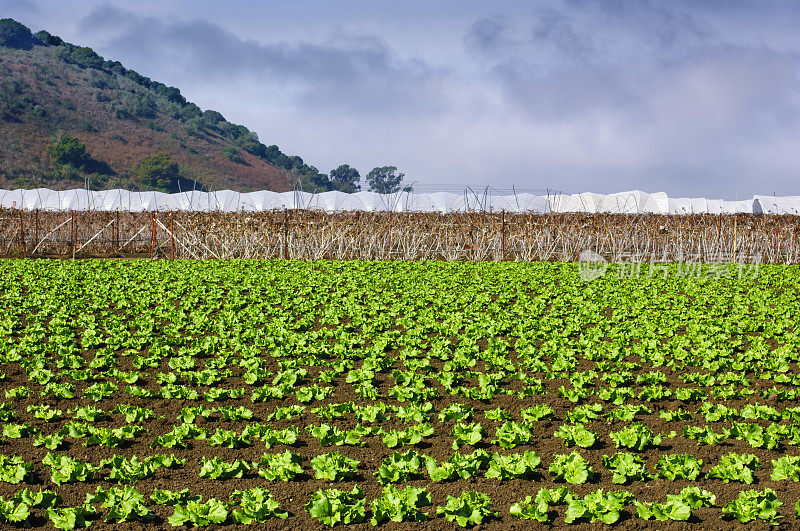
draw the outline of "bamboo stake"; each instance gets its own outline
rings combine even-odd
[[[23,211],[24,210],[20,210],[19,214],[20,224],[20,236],[22,251],[24,257],[27,253],[25,237],[25,231]]]
[[[103,231],[114,223],[114,220],[113,220],[106,225],[79,248],[78,248],[76,252],[79,252],[95,239],[100,235]]]
[[[175,258],[175,250],[174,227],[174,212],[170,212],[170,236],[171,246],[170,257],[173,261]]]

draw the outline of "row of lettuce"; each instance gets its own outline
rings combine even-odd
[[[440,461],[410,448],[404,451],[395,451],[384,459],[373,475],[381,485],[427,478],[434,482],[445,482],[476,477],[494,478],[501,481],[511,479],[541,479],[544,475],[541,458],[532,450],[509,454],[491,453],[483,449],[476,449],[469,453],[454,452],[448,460]],[[610,473],[613,484],[624,484],[652,479],[683,480],[711,479],[752,485],[757,479],[753,474],[762,467],[759,458],[752,454],[729,452],[721,455],[715,465],[702,472],[704,460],[688,454],[667,454],[660,456],[653,473],[649,472],[642,456],[629,452],[619,452],[601,457],[603,465]],[[134,454],[131,458],[115,454],[96,465],[62,454],[47,453],[41,464],[49,468],[51,481],[56,485],[104,478],[122,484],[153,477],[159,468],[182,468],[187,462],[173,455],[157,454],[140,458]],[[239,458],[227,463],[220,456],[199,458],[199,477],[217,480],[257,476],[274,481],[300,480],[308,470],[303,468],[303,456],[286,450],[281,453],[264,453],[257,462]],[[318,454],[308,461],[316,479],[338,482],[356,479],[366,472],[360,462],[337,451]],[[551,464],[546,469],[552,481],[573,484],[583,484],[597,479],[601,476],[579,452],[554,454]],[[0,455],[0,481],[15,484],[23,483],[34,465],[18,456]],[[786,455],[772,461],[771,481],[800,481],[800,456]]]
[[[492,500],[487,494],[474,491],[464,491],[458,496],[448,495],[445,505],[437,505],[432,515],[420,509],[432,506],[431,495],[426,489],[410,486],[402,488],[390,484],[384,486],[381,496],[367,504],[363,490],[357,485],[350,491],[332,488],[316,490],[304,507],[308,514],[323,524],[331,526],[364,522],[371,512],[370,523],[375,526],[388,522],[421,522],[438,515],[463,527],[473,526],[498,517],[500,513],[492,510]],[[551,523],[559,512],[567,524],[584,521],[614,524],[627,513],[646,520],[672,521],[688,521],[695,510],[715,506],[717,496],[696,486],[689,486],[674,494],[668,494],[664,502],[639,502],[631,492],[623,490],[605,492],[599,489],[581,496],[572,494],[567,487],[541,488],[535,496],[527,496],[510,507],[510,516],[520,519]],[[145,497],[133,485],[106,488],[100,487],[86,495],[85,503],[76,507],[61,507],[61,497],[54,491],[43,489],[32,491],[24,488],[7,500],[0,497],[0,519],[10,524],[28,524],[33,509],[44,511],[53,525],[61,530],[88,527],[93,521],[103,519],[108,522],[153,521],[156,517],[147,505]],[[235,490],[225,502],[214,498],[203,501],[201,496],[191,494],[188,489],[177,491],[156,488],[148,499],[152,504],[172,506],[174,511],[166,520],[173,526],[189,525],[196,526],[230,523],[245,524],[264,523],[272,519],[286,519],[289,515],[265,488],[254,487],[246,490]],[[777,511],[783,504],[773,489],[742,490],[738,497],[722,507],[723,518],[737,520],[743,524],[758,519],[773,524],[783,517]],[[795,516],[800,518],[800,500],[795,507]]]
[[[591,427],[602,419],[624,421],[625,425],[608,433],[608,438],[615,448],[624,448],[640,451],[650,448],[657,448],[680,435],[700,446],[712,446],[740,440],[753,448],[772,450],[800,444],[800,424],[796,423],[798,412],[795,406],[780,411],[765,405],[765,414],[745,417],[758,422],[742,422],[729,419],[736,410],[722,405],[705,403],[699,410],[713,426],[689,424],[692,415],[681,408],[661,411],[659,418],[684,424],[680,432],[657,433],[637,418],[638,413],[650,409],[641,405],[622,405],[601,417],[601,404],[578,406],[566,413],[567,420],[546,435],[563,440],[565,447],[595,448],[605,443]],[[440,430],[430,423],[432,404],[427,403],[395,407],[398,421],[414,423],[402,429],[364,424],[388,422],[390,416],[385,412],[392,406],[372,404],[359,407],[354,427],[350,429],[323,422],[316,424],[307,419],[303,429],[323,446],[364,446],[369,439],[376,437],[389,449],[419,442],[434,435],[441,436],[441,426],[448,430],[454,450],[464,446],[496,445],[506,449],[533,443],[538,430],[537,421],[543,421],[542,431],[554,421],[552,409],[545,404],[522,409],[522,421],[509,420],[509,414],[500,408],[483,412],[495,427],[493,438],[481,422],[472,422],[472,406],[453,402],[438,415]],[[107,411],[92,404],[69,410],[70,419],[66,420],[63,410],[44,404],[28,405],[27,410],[36,419],[45,420],[45,424],[35,425],[28,421],[15,422],[16,411],[3,402],[0,406],[3,437],[12,439],[33,438],[33,445],[55,450],[63,448],[66,438],[86,439],[86,443],[115,447],[147,431],[140,424],[156,417],[152,409],[123,403]],[[207,440],[210,445],[234,448],[252,446],[252,438],[272,438],[298,440],[299,428],[294,425],[278,431],[263,423],[251,421],[240,431],[219,427],[215,429],[196,427],[194,421],[201,418],[206,422],[224,422],[253,418],[253,411],[243,406],[222,406],[215,408],[189,406],[183,408],[171,430],[154,438],[153,447],[186,447],[188,440]],[[278,408],[267,416],[267,420],[297,419],[305,406],[294,405]],[[324,418],[333,412],[337,419],[348,416],[339,409],[347,403],[332,403],[322,408],[311,409]],[[115,415],[122,415],[128,424],[120,427],[96,426],[95,421],[111,422]],[[774,422],[774,418],[792,419],[790,423]],[[51,429],[52,423],[60,423],[61,429]]]

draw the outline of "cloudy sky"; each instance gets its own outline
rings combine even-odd
[[[59,1],[37,0],[0,0],[0,16],[12,16],[36,30],[45,29],[161,82],[179,87],[187,98],[257,132],[264,143],[274,144],[326,172],[344,162],[365,173],[377,165],[396,165],[409,181],[434,185],[491,185],[499,188],[558,189],[567,192],[612,192],[637,188],[672,195],[744,199],[755,193],[800,196],[800,1],[683,0],[653,1],[621,0],[497,0],[493,2],[438,0],[294,0],[289,2],[190,0]]]

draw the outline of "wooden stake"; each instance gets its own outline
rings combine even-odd
[[[77,246],[77,234],[76,215],[74,209],[71,213],[72,233],[72,258],[75,259],[75,253]]]
[[[26,251],[25,233],[24,218],[24,213],[22,209],[20,209],[19,217],[20,219],[20,236],[23,256],[27,254]]]
[[[150,259],[154,258],[155,253],[156,241],[156,216],[158,215],[154,211],[151,216],[151,244]]]
[[[35,225],[34,230],[34,240],[38,246],[39,238],[39,220],[38,209],[36,209],[34,213],[34,221]]]
[[[174,260],[175,258],[175,250],[174,227],[174,212],[170,212],[170,226],[171,248],[171,259]]]
[[[283,239],[283,258],[288,260],[289,256],[288,241],[289,210],[287,209],[286,211],[283,229],[284,236]]]
[[[502,224],[501,228],[502,232],[501,237],[501,248],[502,260],[505,261],[506,259],[506,225],[505,210],[501,211]]]

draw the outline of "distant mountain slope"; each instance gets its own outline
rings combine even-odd
[[[247,191],[266,189],[278,191],[290,190],[298,180],[307,189],[326,189],[327,177],[297,157],[286,156],[275,146],[265,146],[245,127],[227,122],[219,112],[201,109],[184,98],[178,89],[153,81],[113,61],[106,61],[89,48],[75,46],[43,31],[34,35],[24,26],[10,19],[2,19],[0,23],[0,188],[28,188],[40,186],[62,189],[89,186],[94,189],[114,188],[175,190],[180,186]],[[164,152],[178,165],[180,175],[161,185],[154,185],[137,174],[143,159]],[[75,137],[85,145],[88,161],[80,164],[58,164],[47,150],[65,136]]]

